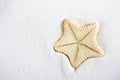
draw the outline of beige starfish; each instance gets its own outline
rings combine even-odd
[[[74,24],[68,19],[65,19],[63,22],[62,27],[62,31],[63,31],[62,35],[59,40],[55,43],[54,48],[54,49],[56,52],[60,52],[67,56],[73,68],[75,68],[75,69],[86,60],[90,58],[98,57],[102,56],[104,52],[103,51],[99,46],[97,42],[97,32],[98,34],[99,25],[97,23],[93,23],[82,26],[81,27]]]

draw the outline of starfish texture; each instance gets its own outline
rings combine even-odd
[[[56,52],[60,52],[67,56],[67,57],[69,60],[73,68],[75,68],[75,69],[86,60],[90,58],[98,57],[103,56],[103,52],[104,53],[102,49],[100,47],[97,42],[97,35],[99,27],[98,23],[93,23],[81,26],[75,25],[72,21],[68,19],[64,19],[62,25],[62,33],[63,31],[62,35],[59,40],[55,43],[54,48],[54,49]]]

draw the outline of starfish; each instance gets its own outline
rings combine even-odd
[[[97,35],[99,27],[99,24],[98,23],[94,23],[88,24],[82,26],[76,25],[69,19],[64,19],[62,25],[62,34],[60,38],[61,39],[58,39],[54,46],[54,50],[57,52],[64,53],[62,54],[66,55],[69,60],[71,65],[74,69],[78,68],[78,66],[79,66],[86,60],[90,58],[92,58],[99,57],[104,55],[104,52],[98,44],[97,41]]]

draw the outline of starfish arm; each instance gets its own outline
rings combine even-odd
[[[57,46],[55,47],[62,47],[71,45],[76,44],[78,43],[68,43],[70,44],[66,44]]]
[[[87,31],[86,34],[82,35],[84,36],[78,41],[82,41],[83,40],[94,30],[95,26],[92,26],[91,30],[90,28],[88,33]],[[90,27],[90,26],[89,25],[89,27]]]
[[[90,58],[98,57],[98,52],[91,49],[83,45],[82,45],[80,46],[79,47],[79,48],[77,52],[77,57],[75,58],[73,63],[72,64],[72,65],[75,69],[79,67],[84,61]]]
[[[97,53],[98,54],[99,54],[101,53],[96,50],[84,44],[82,44],[82,45],[91,50]]]
[[[93,50],[98,52],[100,57],[101,56],[102,56],[104,52],[103,51],[98,44],[97,39],[97,37],[99,26],[98,24],[95,24],[95,28],[83,39],[82,43],[88,46],[85,47],[89,46],[88,47],[92,49],[93,49]]]
[[[78,41],[83,40],[89,33],[90,32],[95,28],[95,24],[93,23],[85,25],[80,27],[76,25],[78,27],[75,27],[74,23],[70,22],[69,23],[71,29],[74,33],[74,34],[76,37]]]
[[[59,40],[55,43],[54,47],[62,45],[65,45],[70,44],[78,42],[77,41],[71,29],[67,20],[65,19],[62,24],[62,34]]]
[[[74,64],[75,60],[78,50],[78,44],[73,44],[71,45],[59,47],[56,47],[55,50],[56,51],[61,53],[65,55],[66,55],[70,62],[73,67],[74,67]]]
[[[76,33],[75,34],[75,29],[79,29],[78,28],[74,26],[78,26],[74,24],[71,20],[67,19],[65,19],[68,23],[69,27],[71,30],[76,40],[79,41],[79,39]]]

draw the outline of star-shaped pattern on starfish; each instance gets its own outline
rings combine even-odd
[[[97,35],[99,27],[98,23],[93,23],[81,26],[77,25],[76,25],[69,19],[64,19],[62,25],[62,34],[59,40],[55,43],[54,48],[55,51],[58,52],[62,53],[67,56],[67,57],[69,60],[73,68],[75,68],[75,69],[80,65],[86,60],[90,58],[98,57],[103,56],[104,52],[103,51],[100,47],[97,42]]]

